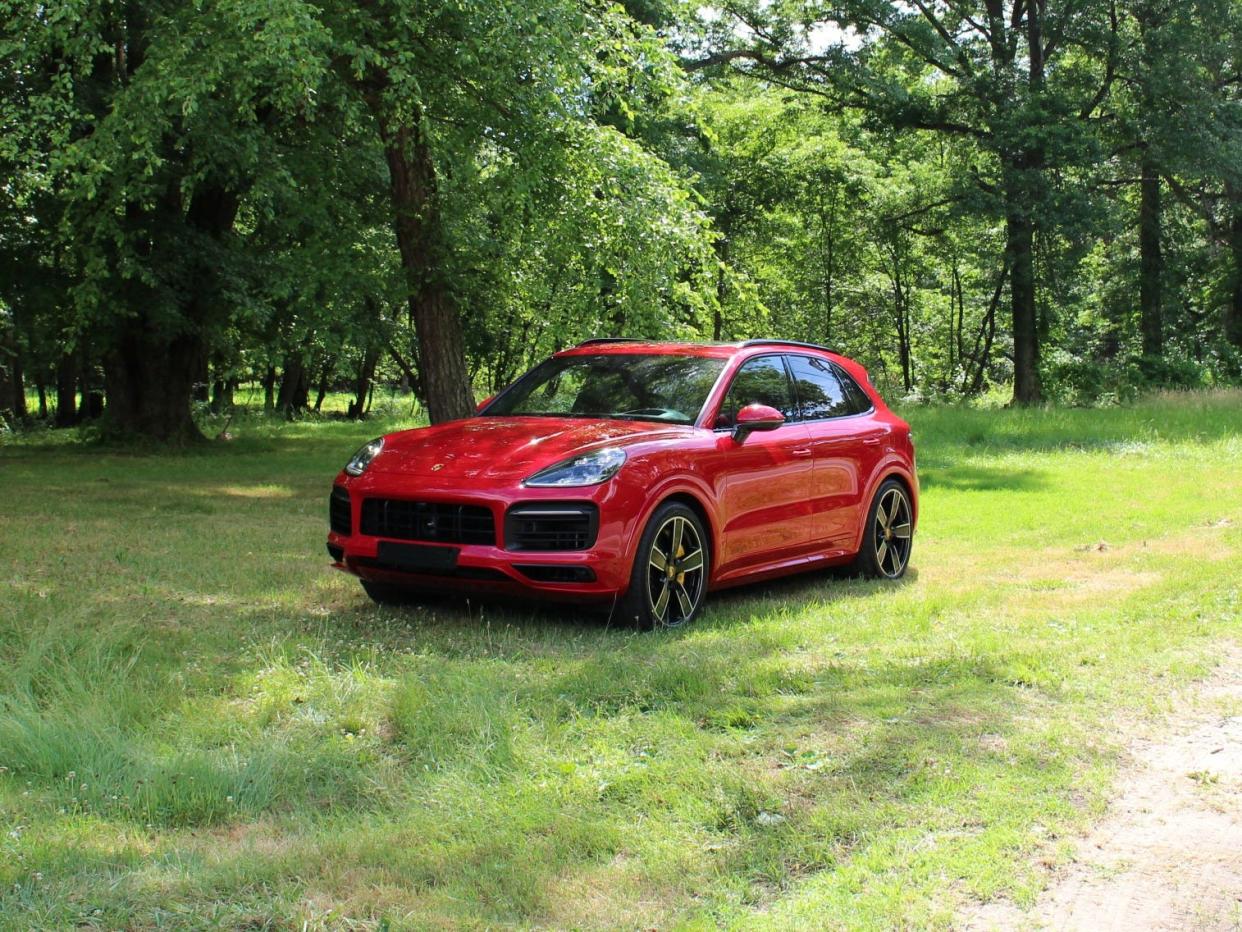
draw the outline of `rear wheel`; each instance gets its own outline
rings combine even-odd
[[[882,484],[876,494],[869,511],[862,547],[856,559],[855,569],[867,577],[897,579],[905,573],[911,553],[913,535],[912,506],[906,490],[900,482],[890,479]]]
[[[693,620],[701,610],[710,562],[710,555],[707,536],[700,520],[693,510],[678,502],[669,502],[659,507],[647,524],[636,552],[628,591],[618,607],[621,617],[643,629],[679,627]]]
[[[364,580],[360,580],[362,587],[368,596],[376,603],[380,605],[407,605],[417,601],[420,594],[418,590],[412,587],[389,583]]]

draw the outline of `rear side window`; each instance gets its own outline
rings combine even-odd
[[[734,377],[721,408],[715,424],[716,428],[730,428],[734,426],[737,413],[742,407],[755,403],[767,405],[778,410],[788,419],[796,418],[797,409],[783,360],[780,356],[765,356],[750,359],[742,365]]]
[[[834,365],[833,368],[840,380],[849,409],[848,413],[853,414],[865,413],[873,407],[871,399],[861,387],[856,383],[852,377],[839,366]]]
[[[856,412],[834,366],[829,361],[807,356],[789,356],[789,361],[801,414],[802,420],[816,420],[840,416]]]

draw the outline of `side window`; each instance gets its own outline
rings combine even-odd
[[[854,413],[843,386],[830,362],[813,357],[801,356],[789,356],[789,361],[793,375],[795,388],[803,420],[816,420]]]
[[[844,390],[846,399],[849,405],[849,414],[863,413],[870,410],[873,406],[871,399],[849,374],[844,371],[841,367],[834,365],[834,370],[838,376]]]
[[[756,403],[767,405],[779,410],[788,419],[796,418],[796,406],[783,360],[780,356],[764,356],[749,360],[743,364],[734,377],[721,408],[715,424],[716,428],[728,428],[734,425],[737,413],[742,407]]]

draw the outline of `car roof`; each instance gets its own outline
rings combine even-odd
[[[772,340],[751,340],[730,342],[693,343],[665,341],[648,341],[618,338],[600,338],[585,341],[579,345],[559,351],[555,356],[641,354],[646,355],[689,355],[710,358],[731,358],[746,350],[755,349],[756,355],[764,351],[782,352],[787,351],[808,350],[838,355],[835,351],[825,347],[796,341]]]

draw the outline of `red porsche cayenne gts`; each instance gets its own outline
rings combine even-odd
[[[337,567],[359,576],[367,593],[379,602],[406,601],[420,589],[456,588],[609,603],[623,618],[645,627],[680,625],[694,619],[708,590],[819,567],[849,563],[868,576],[899,578],[908,565],[917,517],[918,484],[909,426],[887,408],[860,365],[822,346],[759,339],[733,344],[693,345],[602,338],[557,353],[480,406],[475,417],[386,435],[363,446],[338,475],[331,493],[328,550]]]

